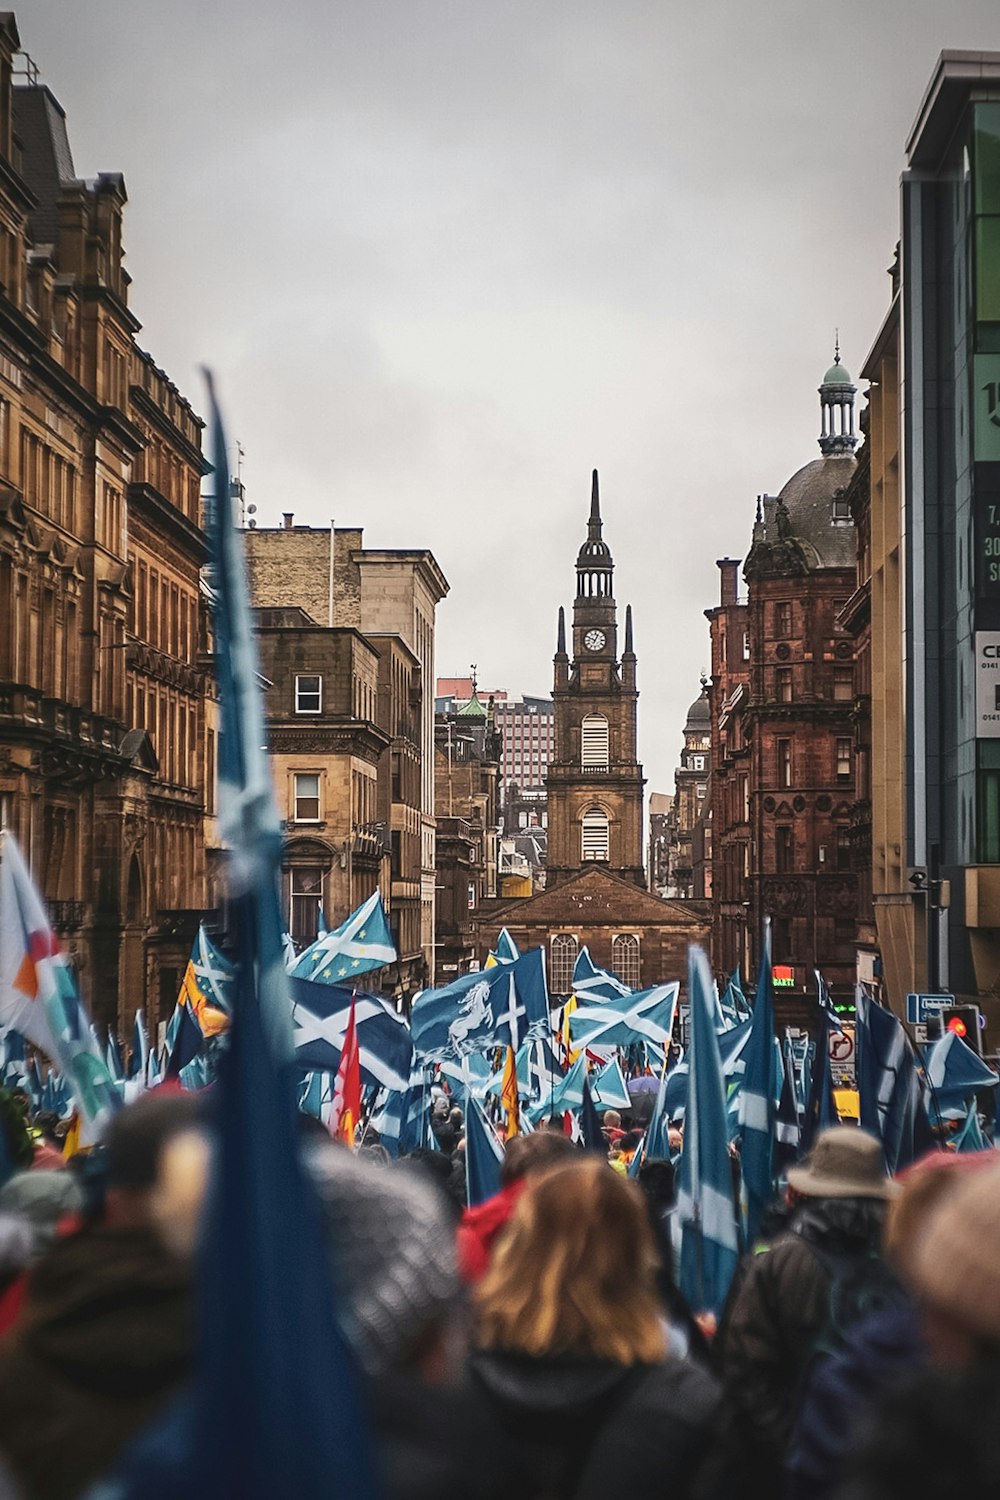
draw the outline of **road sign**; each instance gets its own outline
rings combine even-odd
[[[909,1024],[921,1024],[926,1025],[931,1018],[936,1016],[944,1009],[954,1005],[955,998],[953,994],[911,993],[906,996],[906,1019]]]
[[[856,1046],[854,1026],[847,1024],[842,1031],[830,1030],[828,1043],[831,1071],[835,1087],[846,1081],[853,1083],[855,1072]]]

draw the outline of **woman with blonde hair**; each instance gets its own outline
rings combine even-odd
[[[639,1189],[592,1157],[558,1167],[532,1180],[520,1199],[475,1295],[476,1349],[469,1362],[472,1383],[492,1409],[511,1444],[520,1476],[514,1490],[521,1500],[599,1500],[652,1484],[676,1500],[689,1496],[705,1457],[719,1394],[709,1375],[685,1360],[667,1358],[667,1326],[656,1292],[657,1252]]]

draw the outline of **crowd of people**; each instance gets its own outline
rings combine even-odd
[[[622,1493],[708,1500],[736,1495],[792,1500],[878,1500],[1000,1493],[1000,1155],[934,1152],[893,1181],[884,1174],[880,1142],[852,1125],[824,1130],[807,1159],[789,1170],[763,1239],[744,1256],[719,1323],[681,1298],[675,1282],[674,1162],[645,1161],[633,1182],[616,1168],[631,1121],[606,1113],[607,1154],[573,1144],[556,1121],[507,1143],[499,1192],[474,1208],[465,1207],[463,1112],[447,1100],[434,1113],[435,1147],[392,1162],[381,1148],[348,1151],[309,1116],[301,1116],[301,1150],[319,1200],[343,1334],[356,1360],[387,1499],[603,1500]],[[157,1088],[116,1115],[100,1148],[64,1158],[46,1121],[21,1130],[7,1100],[0,1114],[16,1169],[0,1190],[0,1500],[108,1500],[127,1493],[136,1455],[192,1381],[195,1359],[199,1229],[213,1150],[212,1097]]]

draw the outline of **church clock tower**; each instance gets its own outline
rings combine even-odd
[[[547,775],[548,846],[546,889],[554,888],[594,862],[643,888],[645,884],[642,850],[643,775],[637,759],[636,715],[637,711],[636,667],[630,606],[626,608],[624,649],[619,660],[612,555],[602,536],[598,476],[594,470],[587,538],[577,555],[577,583],[572,626],[572,661],[567,651],[565,613],[560,607],[557,649],[554,659],[554,744]]]

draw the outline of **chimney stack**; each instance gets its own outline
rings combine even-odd
[[[721,602],[723,606],[736,604],[738,599],[738,589],[739,559],[732,559],[727,557],[716,562],[721,574]]]
[[[288,530],[293,528],[293,517],[294,513],[286,512],[283,515],[283,523],[284,529]]]

